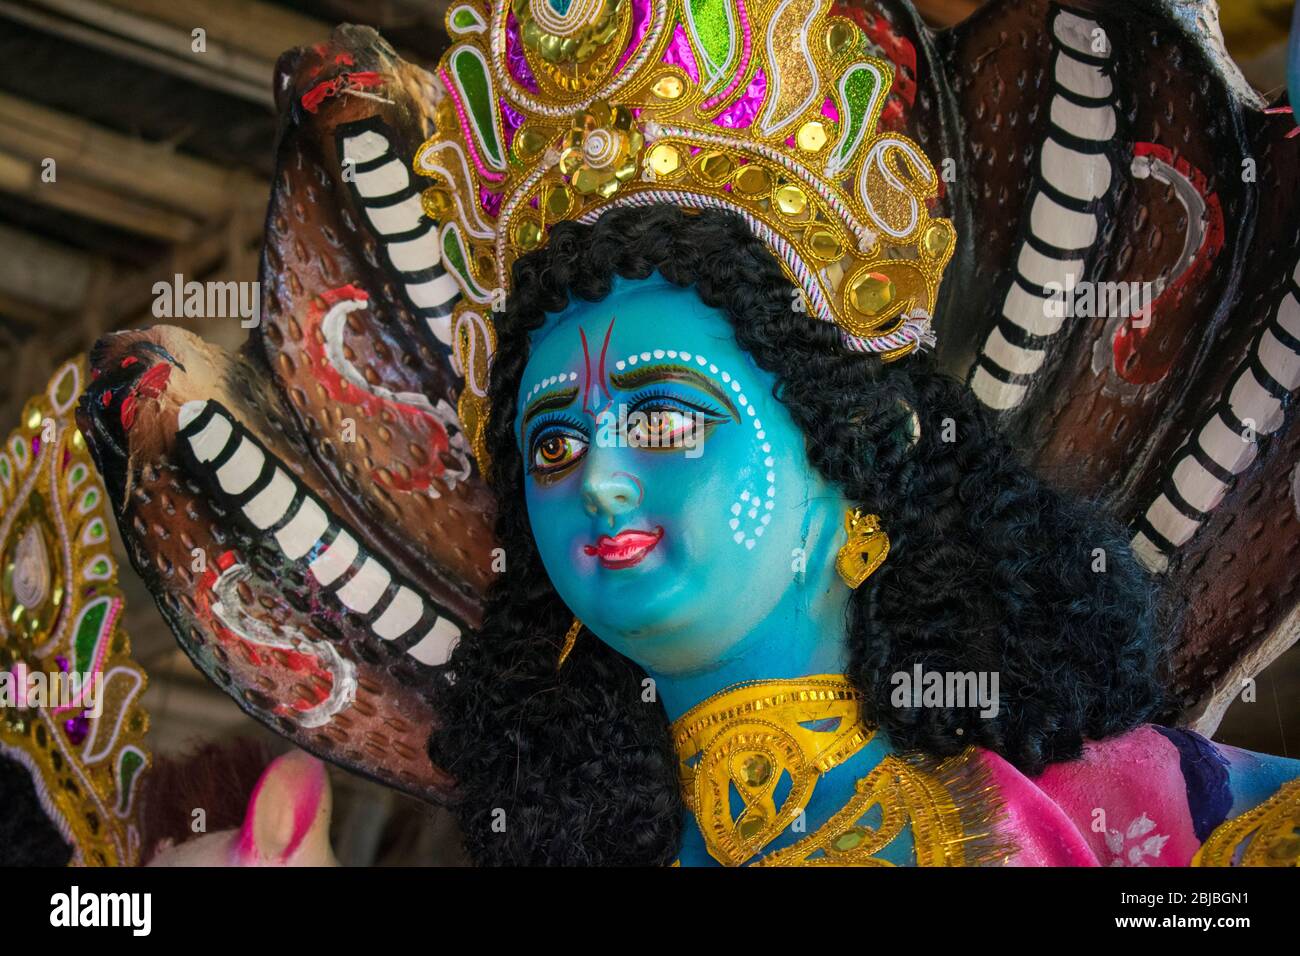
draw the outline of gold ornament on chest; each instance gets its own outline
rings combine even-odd
[[[683,793],[704,834],[710,854],[724,865],[742,865],[801,817],[821,774],[853,756],[869,743],[874,733],[859,721],[857,695],[846,681],[829,678],[809,678],[801,680],[761,682],[728,690],[704,702],[678,720],[674,727]],[[733,787],[743,809],[733,813]],[[777,793],[784,788],[785,792],[778,805]]]
[[[730,688],[701,703],[672,725],[684,800],[696,819],[709,854],[722,865],[801,866],[894,866],[881,855],[905,833],[911,833],[914,858],[919,865],[963,865],[978,861],[965,849],[972,839],[983,840],[987,826],[967,827],[972,818],[989,823],[992,809],[985,801],[960,808],[948,780],[967,790],[976,764],[972,751],[930,770],[902,757],[886,755],[856,783],[853,795],[808,836],[764,855],[764,850],[805,815],[821,776],[853,758],[872,742],[876,732],[861,721],[858,694],[846,679],[830,675],[790,680],[762,681]],[[897,847],[889,856],[895,859],[909,855]]]

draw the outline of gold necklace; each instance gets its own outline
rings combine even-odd
[[[684,800],[696,818],[710,855],[724,865],[805,866],[889,866],[878,854],[910,828],[917,865],[967,865],[1005,858],[1007,848],[991,838],[998,808],[974,749],[940,764],[887,755],[858,785],[847,804],[809,837],[755,860],[762,850],[803,815],[821,775],[850,759],[870,743],[876,732],[861,721],[859,695],[846,678],[834,674],[794,679],[747,682],[724,689],[680,717],[672,727]],[[778,807],[775,795],[782,778],[788,779],[789,790]],[[732,787],[744,805],[739,814],[732,814]]]
[[[857,694],[845,679],[827,676],[788,680],[761,681],[733,686],[702,702],[672,725],[684,798],[700,825],[710,854],[722,864],[734,866],[747,861],[796,820],[807,806],[819,776],[858,752],[872,739],[874,732],[860,723]],[[783,776],[788,776],[791,790],[777,808],[774,793]],[[734,785],[744,804],[744,810],[733,819],[729,789]]]

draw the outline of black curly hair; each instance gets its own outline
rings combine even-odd
[[[510,564],[491,591],[482,631],[459,646],[450,663],[456,679],[441,701],[442,727],[430,737],[430,756],[460,781],[458,816],[469,854],[479,863],[666,864],[676,858],[685,817],[663,705],[642,700],[642,670],[585,631],[565,667],[557,673],[557,654],[573,617],[551,586],[535,546],[522,493],[523,463],[513,432],[519,382],[529,356],[529,334],[573,297],[597,302],[609,294],[614,277],[645,278],[657,270],[730,318],[740,345],[777,380],[774,392],[806,435],[809,462],[868,512],[879,514],[893,545],[888,561],[851,598],[847,634],[851,680],[864,697],[864,718],[882,728],[895,748],[945,757],[974,744],[996,752],[1027,773],[1079,756],[1084,739],[1104,739],[1150,720],[1160,707],[1165,650],[1157,636],[1152,585],[1133,557],[1120,527],[1093,504],[1061,495],[1029,472],[964,385],[937,372],[921,356],[894,363],[845,351],[834,326],[792,309],[792,286],[765,245],[733,214],[665,206],[607,211],[594,225],[559,223],[544,248],[517,261],[507,310],[497,318],[498,349],[492,367],[487,441],[500,507],[496,529]],[[973,709],[891,707],[891,676],[916,664],[927,671],[998,672],[1002,708],[989,720]]]
[[[71,860],[72,850],[41,806],[30,771],[20,762],[0,754],[0,860],[0,866],[64,866]]]

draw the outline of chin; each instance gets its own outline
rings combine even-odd
[[[584,605],[592,611],[588,627],[595,621],[597,633],[606,632],[609,643],[626,648],[625,654],[641,662],[643,650],[662,643],[677,642],[704,613],[697,605],[704,594],[690,594],[688,584],[678,575],[668,573],[665,569],[658,573],[636,574],[620,577],[624,572],[603,572]]]
[[[627,592],[625,597],[605,590],[594,598],[593,604],[597,611],[593,618],[602,622],[610,633],[631,642],[646,641],[670,637],[681,630],[691,616],[682,612],[665,594],[640,586],[630,589],[616,589]]]

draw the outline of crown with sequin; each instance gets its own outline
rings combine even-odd
[[[729,210],[744,218],[803,294],[800,308],[839,327],[846,348],[894,360],[933,342],[929,318],[956,239],[950,221],[931,217],[928,206],[940,188],[933,167],[915,141],[880,128],[880,117],[895,76],[892,64],[870,54],[866,36],[853,20],[834,14],[830,0],[476,0],[452,5],[446,21],[453,42],[437,71],[445,94],[436,110],[437,133],[419,149],[414,171],[435,181],[423,194],[424,209],[438,224],[443,261],[463,290],[453,323],[455,361],[466,382],[458,412],[482,464],[488,369],[494,345],[492,306],[500,302],[515,258],[545,245],[550,228],[560,221],[594,222],[608,208],[669,203],[688,208]]]

